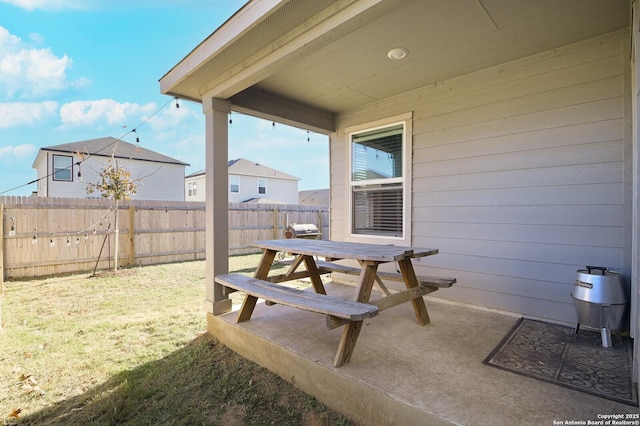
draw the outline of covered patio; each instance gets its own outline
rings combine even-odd
[[[638,314],[640,153],[638,138],[638,17],[636,1],[557,0],[251,0],[160,79],[161,93],[202,103],[206,126],[207,290],[208,331],[239,353],[262,364],[333,407],[366,424],[551,424],[555,420],[600,420],[597,415],[637,412],[634,408],[488,367],[481,362],[521,316],[569,325],[577,323],[571,293],[577,270],[592,264],[620,271],[629,294],[631,338],[638,334]],[[456,277],[456,284],[427,297],[433,321],[424,327],[415,326],[400,306],[366,322],[350,363],[336,370],[330,362],[340,330],[328,331],[315,315],[278,306],[260,306],[249,322],[234,324],[231,299],[213,277],[228,272],[228,121],[234,111],[330,135],[331,240],[435,248],[440,254],[413,261],[417,275]],[[340,274],[332,274],[337,290],[353,282]],[[638,355],[634,355],[634,378],[638,381]]]

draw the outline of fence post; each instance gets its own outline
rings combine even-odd
[[[132,202],[129,208],[129,266],[133,266],[135,262],[135,231],[134,227],[135,219],[135,208]]]
[[[278,230],[279,216],[279,212],[277,208],[273,208],[273,237],[274,239],[278,239]]]

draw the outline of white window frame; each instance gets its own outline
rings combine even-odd
[[[53,154],[52,159],[52,163],[53,173],[52,178],[54,181],[58,181],[73,182],[73,156],[65,155]],[[62,167],[56,167],[56,158],[63,158],[70,159],[70,165]],[[67,170],[69,174],[69,178],[61,178],[57,176],[61,172],[67,172]]]
[[[346,229],[346,240],[353,241],[402,245],[411,245],[411,231],[412,219],[411,215],[412,203],[412,133],[412,112],[345,128],[347,160],[346,187],[346,215],[345,219]],[[378,183],[385,183],[383,179],[367,181],[352,181],[352,136],[355,134],[394,126],[403,124],[402,154],[403,174],[401,179],[394,178],[394,182],[402,182],[403,188],[403,209],[402,216],[403,224],[402,235],[397,236],[383,235],[355,234],[353,228],[353,187],[367,183],[373,184]]]
[[[240,191],[240,178],[237,176],[229,176],[229,192],[232,193],[239,193]],[[235,192],[233,189],[234,185],[236,188]]]
[[[258,178],[258,184],[257,193],[260,195],[266,195],[267,193],[267,179],[263,178]],[[264,192],[259,191],[261,190],[259,189],[264,188]],[[265,184],[261,185],[262,181]]]
[[[188,182],[188,196],[191,197],[195,197],[197,194],[197,182],[195,181],[190,181],[192,182]]]

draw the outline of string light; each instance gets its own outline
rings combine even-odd
[[[230,125],[233,124],[232,116],[230,112],[229,117],[229,123]]]
[[[81,162],[79,161],[75,164],[78,166],[78,170],[77,177],[79,182],[82,182],[83,180],[81,170]]]
[[[48,235],[50,235],[49,243],[52,248],[56,245],[55,236],[62,235],[67,236],[65,241],[68,248],[72,245],[72,236],[76,235],[75,244],[80,244],[80,236],[84,234],[84,239],[88,241],[88,232],[86,231],[92,230],[93,234],[97,233],[96,225],[102,226],[103,221],[108,219],[109,213],[114,210],[110,205],[101,218],[89,227],[85,229],[75,232],[70,232],[60,233],[48,231],[44,229],[39,229],[38,227],[34,227],[34,234],[32,240],[32,244],[35,245],[38,243],[38,233]],[[15,218],[11,217],[13,222],[12,227],[15,233]],[[106,233],[110,233],[108,229]]]
[[[179,109],[180,107],[178,100],[177,96],[176,98],[175,96],[174,98],[176,102],[175,105],[176,109]]]
[[[307,142],[310,142],[310,139],[309,132],[307,129]]]

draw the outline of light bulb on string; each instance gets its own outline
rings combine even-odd
[[[50,238],[50,247],[54,247],[55,246],[55,242],[53,238]]]
[[[70,247],[71,246],[71,242],[68,236],[67,235],[66,243],[67,247]]]
[[[37,236],[35,233],[32,239],[32,244],[35,245],[37,244]]]
[[[309,132],[307,129],[307,142],[310,142],[310,139]]]
[[[176,98],[175,96],[174,98],[176,102],[175,105],[176,109],[179,109],[180,107],[178,100],[177,96]]]
[[[78,236],[75,241],[75,243],[76,245],[80,243],[80,239]]]
[[[232,117],[231,113],[230,115],[229,113],[229,123],[230,125],[233,124]]]
[[[13,237],[14,236],[16,235],[15,220],[14,216],[9,218],[12,220],[12,224],[9,231],[9,236]]]

